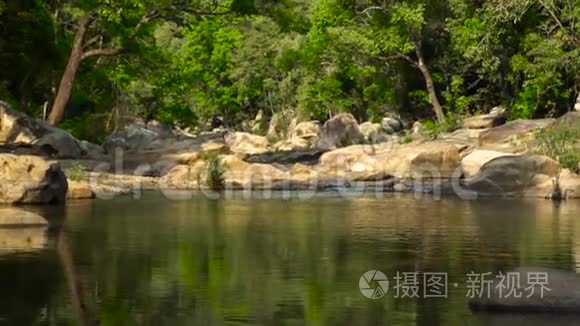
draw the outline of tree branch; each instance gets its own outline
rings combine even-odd
[[[553,10],[542,0],[539,0],[539,2],[550,15],[555,22],[562,30],[565,33],[571,38],[574,43],[579,44],[580,42],[573,33],[575,32],[567,29],[566,28],[561,21],[557,16]]]
[[[84,52],[81,58],[81,60],[87,59],[87,58],[95,56],[115,56],[120,55],[127,52],[126,49],[115,49],[109,48],[111,49],[104,48],[106,49],[95,49]]]
[[[378,56],[377,58],[383,61],[389,61],[395,59],[402,59],[410,63],[412,66],[417,67],[419,66],[419,63],[415,60],[413,59],[409,56],[402,53],[396,53],[396,54],[388,56]]]
[[[384,8],[380,6],[370,6],[360,12],[357,13],[360,14],[366,14],[370,19],[371,15],[370,11],[377,10],[381,10]]]
[[[88,40],[84,43],[83,48],[85,48],[85,49],[98,42],[103,39],[102,35],[98,35]]]

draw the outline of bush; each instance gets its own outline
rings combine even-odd
[[[441,123],[435,122],[430,120],[425,122],[424,125],[425,133],[430,137],[435,138],[439,135],[443,133],[449,133],[461,128],[461,119],[456,115],[450,115],[446,117],[445,121]]]
[[[74,181],[80,181],[86,179],[87,173],[84,167],[80,164],[76,162],[73,162],[70,168],[66,169],[65,173],[67,177],[67,179]]]
[[[414,140],[414,139],[412,135],[408,135],[404,136],[401,140],[400,143],[404,144],[408,144],[413,142]]]
[[[547,128],[536,133],[536,146],[535,151],[536,153],[550,157],[558,161],[563,168],[567,168],[576,173],[580,173],[580,142],[580,128],[571,126],[555,126],[557,127]]]
[[[208,162],[206,180],[206,184],[211,190],[216,191],[220,191],[224,189],[225,185],[225,177],[224,179],[225,169],[223,163],[218,155],[214,155],[209,158]]]

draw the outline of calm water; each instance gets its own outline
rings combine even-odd
[[[65,217],[61,228],[48,233],[46,248],[29,253],[0,255],[0,325],[218,325],[227,324],[304,325],[543,325],[551,322],[555,325],[576,323],[575,317],[504,315],[473,315],[467,307],[466,274],[472,271],[494,273],[525,265],[550,267],[573,271],[580,269],[580,202],[570,202],[558,206],[542,201],[498,200],[467,202],[452,199],[439,201],[409,197],[387,198],[319,198],[308,200],[241,200],[211,201],[201,197],[182,202],[169,201],[156,194],[149,194],[142,200],[121,199],[113,201],[82,202],[71,204],[62,212],[48,212],[49,215]],[[447,299],[396,299],[393,287],[383,299],[373,301],[362,296],[358,287],[360,275],[371,269],[382,270],[391,280],[399,272],[446,272],[449,276],[449,294]]]

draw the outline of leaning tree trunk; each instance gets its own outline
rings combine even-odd
[[[421,72],[425,80],[430,103],[433,107],[438,122],[444,122],[445,116],[441,105],[438,98],[432,76],[429,69],[424,60],[422,52],[420,47],[416,47],[416,53],[418,61],[417,63],[417,67]]]
[[[81,62],[83,58],[83,49],[85,40],[89,26],[94,20],[95,18],[92,14],[88,14],[80,20],[78,29],[76,33],[72,50],[66,67],[59,86],[55,100],[48,118],[48,123],[52,125],[56,125],[63,121],[66,107],[71,97],[74,82]]]

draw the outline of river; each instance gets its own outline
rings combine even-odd
[[[70,203],[52,216],[62,221],[61,227],[48,233],[46,245],[41,250],[0,255],[0,325],[220,325],[282,325],[505,325],[536,325],[569,323],[575,319],[569,316],[474,314],[468,307],[468,274],[506,272],[518,266],[548,267],[572,271],[580,270],[580,203],[572,201],[556,205],[548,201],[498,200],[463,201],[455,199],[416,198],[412,196],[358,197],[323,196],[307,199],[245,199],[211,200],[201,196],[183,201],[169,201],[159,194],[149,193],[139,200],[128,198]],[[383,297],[367,299],[359,289],[361,275],[370,270],[382,271],[390,282]],[[424,276],[436,274],[447,278],[444,296],[426,298]],[[398,276],[417,277],[418,283],[408,282],[404,288]],[[372,281],[369,286],[376,288],[378,283]]]

